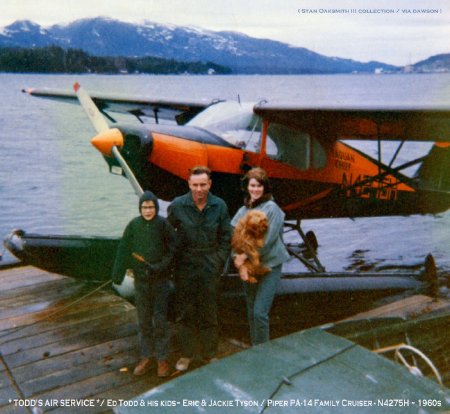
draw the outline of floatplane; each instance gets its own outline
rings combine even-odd
[[[101,153],[111,172],[127,178],[137,194],[149,188],[161,199],[168,201],[187,191],[186,182],[189,168],[195,165],[207,165],[212,171],[213,184],[212,191],[226,201],[232,215],[242,203],[241,177],[252,167],[259,166],[267,171],[273,183],[273,196],[286,214],[286,231],[299,232],[298,243],[288,245],[289,252],[306,266],[307,272],[284,275],[278,293],[284,294],[314,291],[413,288],[422,284],[417,278],[398,275],[341,273],[337,274],[326,272],[316,253],[318,244],[313,232],[303,233],[300,220],[309,219],[434,214],[446,211],[450,206],[450,107],[312,107],[270,102],[247,103],[217,100],[209,102],[168,101],[101,94],[90,94],[77,83],[71,92],[47,89],[28,89],[23,91],[32,96],[74,103],[80,102],[96,131],[91,143]],[[109,279],[118,239],[110,238],[66,236],[48,236],[15,230],[5,240],[6,247],[25,263],[75,277],[96,281]],[[396,163],[404,143],[424,141],[434,144],[427,154],[400,164]],[[352,140],[376,141],[378,145],[378,157],[374,158],[348,144]],[[386,141],[396,141],[399,145],[388,163],[382,161],[382,143]],[[124,124],[117,122],[114,114],[134,116],[139,122]],[[404,171],[416,166],[416,174],[410,178]]]

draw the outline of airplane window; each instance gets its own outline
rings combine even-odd
[[[188,125],[205,129],[221,137],[231,144],[249,151],[255,152],[259,151],[259,147],[261,127],[260,119],[253,112],[253,104],[248,103],[228,102],[220,102],[209,107],[202,112],[186,124]]]
[[[323,147],[317,139],[313,137],[312,140],[312,165],[310,165],[314,168],[324,168],[326,165],[326,160],[327,162],[325,149]]]
[[[291,129],[283,125],[275,123],[270,123],[268,131],[268,137],[266,150],[269,157],[292,165],[299,169],[318,168],[325,166],[326,160],[325,152],[319,142],[307,133]]]
[[[251,122],[248,127],[245,131],[241,131],[241,139],[240,143],[241,148],[245,149],[252,152],[259,152],[261,145],[261,119],[255,115],[252,118]]]

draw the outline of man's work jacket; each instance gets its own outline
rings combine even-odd
[[[177,248],[176,259],[177,267],[180,273],[189,272],[206,272],[220,275],[230,252],[231,227],[228,209],[225,203],[221,198],[209,193],[206,205],[202,211],[197,208],[192,198],[191,192],[174,199],[168,208],[168,220],[177,231]]]

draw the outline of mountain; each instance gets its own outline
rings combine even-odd
[[[41,47],[53,45],[55,40],[54,40],[51,33],[46,29],[43,28],[39,25],[28,20],[21,21],[17,21],[10,25],[0,30],[0,45],[4,47],[11,47],[18,46],[27,48],[32,47]]]
[[[450,72],[450,54],[441,54],[432,56],[425,60],[416,63],[412,66],[413,72]]]
[[[28,20],[14,22],[0,31],[0,47],[40,47],[54,45],[62,47],[80,49],[95,56],[111,56],[136,57],[151,56],[182,61],[208,61],[231,68],[236,73],[287,74],[316,73],[340,73],[385,71],[399,71],[398,67],[378,62],[365,63],[343,58],[324,56],[304,48],[292,46],[281,42],[265,39],[259,39],[235,32],[216,32],[197,28],[158,24],[150,22],[139,24],[128,23],[108,18],[80,19],[66,25],[55,25],[45,28]]]

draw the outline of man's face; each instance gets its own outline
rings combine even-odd
[[[191,175],[188,180],[188,184],[191,191],[194,203],[202,203],[206,202],[209,191],[211,187],[211,181],[206,173],[201,174]]]
[[[154,201],[150,200],[146,201],[144,201],[141,205],[141,214],[144,219],[148,221],[152,220],[155,217],[156,213],[156,209]]]

